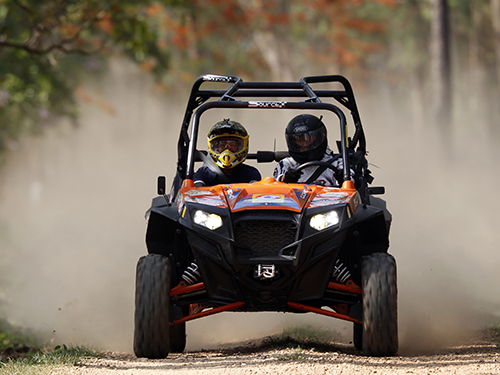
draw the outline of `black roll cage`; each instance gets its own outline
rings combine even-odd
[[[341,129],[340,151],[343,159],[343,176],[345,181],[350,179],[349,153],[357,146],[359,151],[366,155],[366,143],[359,113],[351,86],[348,80],[340,75],[328,75],[303,77],[297,82],[245,82],[239,77],[206,74],[201,76],[194,82],[185,113],[178,143],[178,154],[177,173],[180,180],[193,178],[196,155],[196,144],[198,136],[199,122],[202,114],[209,109],[219,108],[295,109],[328,110],[338,115]],[[347,135],[345,115],[340,108],[333,104],[321,102],[321,98],[333,98],[344,107],[350,111],[355,127],[355,134],[351,140]],[[309,84],[318,83],[332,83],[337,82],[343,86],[344,90],[314,90]],[[228,90],[201,90],[200,88],[204,82],[226,83],[233,83]],[[236,98],[280,98],[280,100],[272,101],[265,101],[253,100],[243,101]],[[305,98],[300,101],[283,101],[282,98]],[[192,123],[190,136],[187,134],[190,122]],[[258,158],[253,154],[249,154],[248,158]],[[213,101],[207,101],[212,98],[220,98]]]

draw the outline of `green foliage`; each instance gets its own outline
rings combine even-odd
[[[40,345],[34,337],[12,326],[4,319],[0,317],[0,362],[6,361],[10,358],[14,358],[25,357],[37,351]]]
[[[39,373],[37,369],[46,367],[63,366],[70,366],[78,364],[82,358],[93,357],[99,357],[103,355],[96,350],[79,346],[73,347],[68,347],[65,345],[58,345],[52,350],[44,349],[42,344],[32,335],[11,325],[4,319],[0,318],[0,374],[24,374]]]
[[[95,357],[102,357],[102,353],[95,350],[79,346],[75,347],[68,347],[65,345],[57,346],[52,350],[47,351],[43,350],[38,351],[24,358],[19,359],[15,362],[19,364],[29,366],[54,366],[65,365],[74,366],[81,362],[82,358]]]
[[[36,340],[32,338],[20,333],[12,332],[4,332],[0,331],[0,351],[1,357],[5,357],[7,353],[11,353],[17,356],[25,354],[30,352]]]
[[[41,1],[37,0],[0,0],[0,100],[0,156],[7,146],[17,140],[21,134],[28,132],[38,132],[61,115],[76,119],[76,101],[73,93],[81,82],[82,76],[90,71],[101,71],[105,66],[105,57],[111,53],[123,53],[138,64],[143,64],[158,77],[167,70],[169,59],[168,49],[159,45],[159,7],[182,5],[182,0],[144,0],[140,2],[133,0],[88,0],[84,1],[66,0]]]
[[[95,350],[79,346],[75,347],[68,347],[65,345],[58,346],[52,350],[37,350],[27,356],[16,358],[8,358],[7,360],[0,362],[0,375],[6,374],[35,374],[46,373],[46,369],[55,367],[68,366],[74,366],[79,364],[82,359],[93,357],[101,357],[103,354]]]
[[[180,78],[190,82],[199,74],[208,73],[231,74],[253,79],[281,79],[280,72],[301,74],[316,65],[333,64],[349,70],[361,66],[366,59],[366,52],[376,48],[376,38],[383,30],[382,12],[393,0],[330,1],[326,0],[272,0],[264,2],[244,2],[237,0],[144,0],[139,2],[135,0],[55,0],[51,1],[27,0],[0,0],[0,57],[5,63],[0,66],[0,154],[26,132],[39,132],[59,117],[66,116],[76,120],[77,108],[74,93],[88,72],[103,72],[107,56],[112,53],[121,53],[152,73],[165,86]],[[166,74],[169,67],[172,74]]]
[[[415,82],[425,98],[421,100],[426,105],[430,68],[429,48],[431,36],[432,2],[417,0],[281,0],[255,1],[227,0],[51,0],[0,0],[0,155],[5,148],[12,144],[25,132],[38,132],[62,115],[77,119],[75,92],[88,72],[102,73],[106,67],[106,56],[117,53],[127,57],[155,76],[161,89],[167,90],[174,83],[191,83],[198,75],[208,73],[237,75],[246,80],[289,80],[311,74],[338,73],[354,77],[356,85],[369,85],[370,78],[386,78],[402,89],[402,94],[409,93],[408,82]],[[500,50],[496,51],[490,0],[449,0],[455,75],[461,77],[463,70],[455,66],[473,64],[468,70],[482,69],[491,77],[498,68],[497,78],[485,83],[494,87],[500,77]]]
[[[68,78],[62,68],[52,65],[48,56],[30,55],[27,51],[16,49],[4,51],[0,50],[0,56],[5,63],[0,66],[0,153],[5,146],[5,142],[15,140],[24,132],[35,132],[55,116],[62,115],[75,116],[75,103],[72,93],[75,86],[75,77]]]

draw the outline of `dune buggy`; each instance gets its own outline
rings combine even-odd
[[[367,355],[380,356],[396,355],[398,347],[396,261],[388,254],[390,215],[384,205],[376,204],[374,194],[384,194],[384,187],[369,187],[373,179],[368,167],[365,137],[351,85],[345,77],[336,75],[303,77],[299,82],[246,82],[235,76],[203,75],[193,85],[180,131],[176,176],[167,195],[165,177],[158,177],[158,194],[147,213],[148,220],[146,238],[148,254],[138,260],[136,278],[134,350],[137,357],[164,358],[171,352],[183,352],[186,344],[186,322],[221,312],[247,312],[270,311],[296,313],[310,312],[353,322],[353,341],[356,348]],[[338,121],[334,128],[340,139],[336,141],[338,152],[343,160],[342,186],[332,187],[302,183],[282,183],[269,176],[257,182],[195,187],[193,177],[196,162],[212,163],[205,150],[198,148],[200,117],[207,111],[217,109],[283,110],[330,111]],[[274,150],[249,153],[248,158],[260,162],[275,163],[288,154]],[[207,81],[216,89],[200,88]],[[353,137],[348,137],[348,125],[354,128]],[[299,167],[303,168],[322,162],[310,162]],[[344,114],[345,109],[350,113],[349,123]],[[247,128],[252,135],[251,124],[246,123]],[[313,88],[321,82],[323,89]],[[332,90],[333,84],[342,88]]]

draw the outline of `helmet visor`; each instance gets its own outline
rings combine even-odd
[[[220,137],[210,141],[210,146],[213,152],[221,154],[226,149],[234,153],[240,152],[243,149],[244,145],[244,140],[240,138],[234,137]]]
[[[286,134],[287,144],[290,152],[305,152],[313,150],[317,147],[322,144],[326,137],[325,131],[323,128],[312,130],[312,131],[294,134]]]

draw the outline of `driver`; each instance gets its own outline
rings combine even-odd
[[[285,131],[286,140],[290,156],[281,160],[275,168],[273,176],[279,181],[290,183],[297,183],[295,182],[320,184],[326,186],[340,186],[342,175],[336,177],[333,169],[318,166],[311,166],[299,171],[294,170],[300,165],[310,161],[321,161],[329,163],[341,171],[343,167],[342,159],[339,154],[334,154],[328,147],[327,133],[326,128],[321,119],[313,115],[307,114],[295,116],[288,124]]]
[[[216,167],[220,169],[220,174],[206,165],[199,168],[194,175],[193,179],[196,186],[209,186],[227,183],[246,183],[261,180],[260,172],[254,167],[242,163],[246,160],[248,153],[248,144],[249,136],[245,128],[238,122],[228,119],[224,119],[213,126],[210,130],[207,136],[209,149],[209,153]]]

